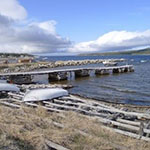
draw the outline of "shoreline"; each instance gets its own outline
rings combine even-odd
[[[34,89],[54,87],[68,88],[72,88],[72,85],[53,84],[55,85],[45,84],[33,84],[31,85],[20,85],[21,91],[23,93],[9,93],[9,98],[1,99],[0,110],[1,114],[2,126],[0,123],[2,133],[6,134],[5,139],[2,141],[9,147],[8,141],[10,141],[9,137],[11,137],[11,146],[20,146],[19,144],[22,143],[22,146],[28,149],[34,150],[34,148],[39,149],[39,147],[52,148],[57,149],[56,147],[67,150],[75,150],[78,148],[83,149],[83,148],[87,149],[87,147],[90,149],[96,146],[96,147],[104,149],[118,149],[123,147],[127,150],[128,149],[135,150],[137,145],[139,142],[142,149],[145,144],[149,149],[149,143],[146,141],[150,141],[150,136],[149,138],[150,129],[146,127],[149,125],[150,116],[148,111],[150,107],[140,107],[123,104],[118,104],[109,102],[99,101],[89,98],[85,98],[76,94],[72,95],[70,93],[68,97],[56,98],[48,101],[32,102],[23,102],[22,98],[26,92],[26,91]],[[148,150],[147,148],[142,150]],[[16,143],[18,140],[18,145]]]
[[[82,60],[75,60],[77,61],[73,60],[64,61],[48,62],[42,62],[28,63],[12,64],[14,69],[16,69],[15,71],[13,70],[9,71],[9,67],[10,69],[11,67],[10,68],[8,63],[8,70],[2,71],[3,72],[19,72],[17,71],[21,72],[25,70],[26,72],[27,68],[28,68],[29,71],[38,70],[36,69],[41,70],[43,69],[54,68],[52,69],[57,68],[63,66],[77,66],[91,64],[98,64],[103,62],[104,61],[109,60],[111,62],[123,62],[127,60],[120,58],[122,59],[94,59],[88,60],[90,59]],[[109,103],[121,105],[128,105],[126,104],[120,103],[111,102],[107,102],[103,100],[99,100],[107,103]],[[131,106],[144,107],[144,106],[133,104],[128,104],[129,105]],[[20,68],[16,66],[17,66],[20,65]],[[25,67],[25,66],[29,66],[27,67]],[[146,106],[149,107],[150,107],[150,106]],[[22,68],[21,70],[21,67],[22,67]],[[23,67],[22,66],[24,66],[24,67]]]
[[[126,109],[137,112],[145,112],[149,110],[150,108],[150,106],[140,105],[131,104],[119,103],[107,101],[98,99],[96,99],[84,96],[76,94],[71,94],[76,96],[77,96],[77,97],[86,99],[90,101],[96,102],[110,106],[121,109],[125,108]]]
[[[0,64],[0,72],[2,73],[17,72],[30,71],[49,68],[49,69],[54,68],[69,66],[76,66],[92,64],[100,64],[106,61],[106,60],[110,62],[122,62],[126,61],[126,60],[122,58],[120,59],[93,59],[79,60],[75,60],[59,61],[54,61],[56,62],[48,61],[42,61],[42,62],[35,60],[38,62],[26,63],[18,63],[10,64],[12,63],[6,64]]]
[[[92,123],[91,125],[91,129],[93,132],[93,126],[98,123],[99,128],[103,129],[106,130],[104,135],[109,137],[108,131],[113,132],[117,135],[118,131],[120,133],[118,136],[122,136],[120,134],[127,135],[123,137],[127,137],[126,138],[132,137],[136,138],[147,141],[150,141],[149,134],[145,136],[144,132],[146,132],[146,134],[150,132],[149,128],[146,127],[150,118],[149,114],[146,109],[142,109],[135,107],[137,108],[130,108],[125,106],[107,103],[105,102],[96,101],[92,99],[85,98],[74,95],[69,94],[68,96],[64,96],[49,100],[37,101],[31,102],[33,101],[24,102],[23,103],[22,98],[25,93],[25,90],[24,93],[13,93],[9,92],[8,95],[9,97],[1,100],[0,103],[0,110],[2,105],[4,105],[10,108],[11,107],[13,108],[12,111],[25,112],[27,112],[23,110],[30,110],[30,115],[27,117],[29,118],[32,110],[32,115],[39,110],[38,114],[40,115],[38,119],[42,119],[41,124],[44,121],[42,116],[43,112],[47,114],[46,116],[49,118],[51,113],[52,118],[57,116],[57,115],[62,116],[63,116],[63,120],[65,120],[66,118],[66,114],[69,114],[69,118],[67,118],[67,124],[69,123],[69,124],[73,121],[72,118],[70,123],[70,115],[71,113],[75,114],[75,119],[73,124],[77,124],[80,126],[77,126],[83,128],[86,126],[81,126],[81,123],[86,123],[81,119],[80,121],[80,125],[77,119],[81,118],[85,118]],[[60,128],[64,129],[64,126],[66,126],[63,121],[58,123],[59,119],[56,119],[55,125]],[[82,129],[79,131],[80,135],[89,136],[89,133],[85,130]],[[140,134],[139,132],[141,127],[141,123],[145,125],[142,128],[142,136],[140,131]],[[38,88],[33,85],[32,85],[31,89],[36,89]],[[66,132],[71,128],[67,126]],[[51,140],[56,142],[57,141],[53,139],[53,140],[49,137]],[[76,130],[72,132],[76,134]],[[26,87],[26,90],[28,90],[28,87]],[[70,134],[67,132],[66,135]],[[63,144],[59,141],[61,145]],[[89,125],[88,123],[88,127],[89,129]],[[96,128],[96,132],[97,130],[98,128]],[[48,136],[46,133],[44,134]],[[61,131],[58,132],[61,133]],[[78,137],[79,139],[79,134]]]

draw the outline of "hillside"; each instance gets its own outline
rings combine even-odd
[[[145,48],[147,49],[135,50],[126,51],[118,52],[112,52],[98,53],[94,53],[80,54],[80,56],[101,56],[116,55],[150,55],[150,48]]]
[[[25,53],[0,53],[0,58],[4,58],[15,57],[33,57],[33,55]]]

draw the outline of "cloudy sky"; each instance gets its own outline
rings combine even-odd
[[[11,0],[0,0],[0,52],[33,53],[53,53],[58,55],[61,54],[69,54],[93,52],[118,51],[133,49],[150,46],[150,25],[149,21],[150,15],[150,0],[78,0]]]

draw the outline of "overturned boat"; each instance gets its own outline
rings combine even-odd
[[[20,90],[16,85],[3,82],[0,81],[0,98],[4,98],[8,96],[8,92],[16,93],[20,92]]]
[[[68,94],[68,91],[61,88],[48,88],[44,89],[37,89],[26,92],[24,98],[23,96],[23,101],[27,102],[30,101],[34,101],[34,102],[38,101],[49,100],[60,97],[65,96],[69,95]]]
[[[21,90],[14,84],[4,83],[0,83],[0,92],[18,92]]]

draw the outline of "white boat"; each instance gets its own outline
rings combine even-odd
[[[117,62],[105,61],[102,63],[106,66],[116,66],[117,64]]]
[[[0,83],[0,92],[4,92],[2,91],[9,92],[19,92],[20,90],[16,85],[7,83]]]
[[[61,88],[48,88],[44,89],[37,89],[26,92],[25,97],[24,95],[23,101],[34,101],[34,102],[36,101],[49,100],[60,97],[65,96],[69,95],[68,94],[68,91]]]

